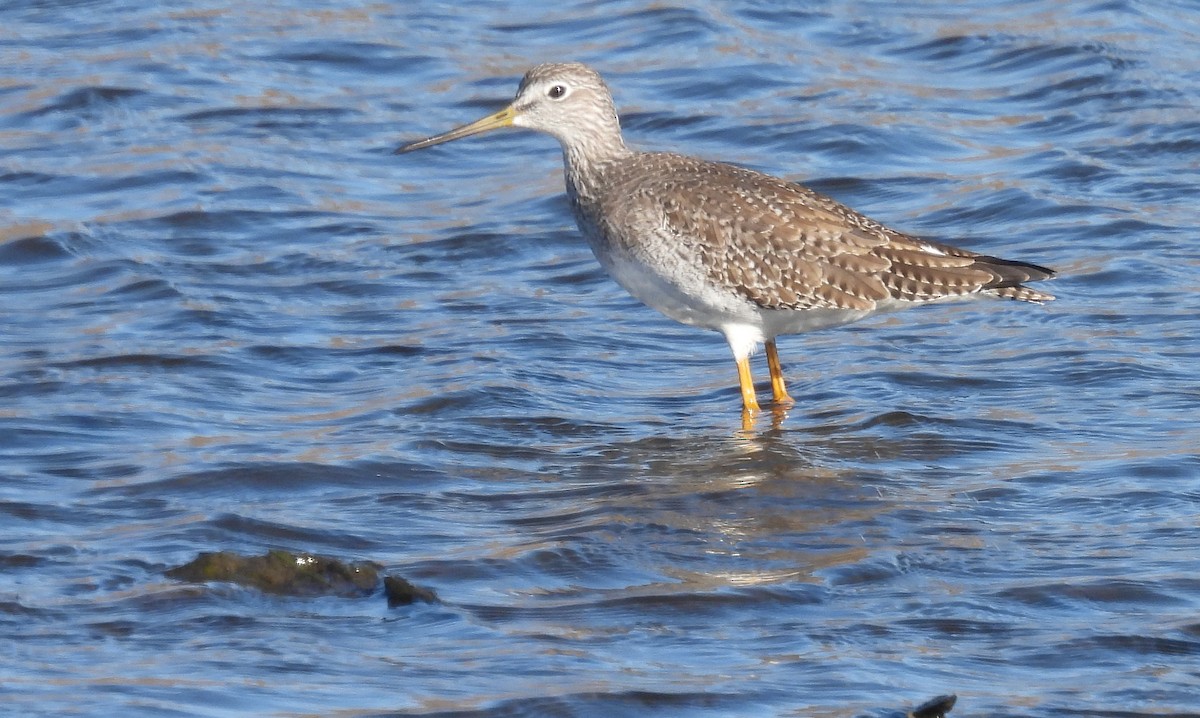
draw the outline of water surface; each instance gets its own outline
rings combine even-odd
[[[6,2],[0,10],[0,618],[0,701],[15,715],[277,715],[882,716],[953,691],[959,716],[1200,716],[1199,377],[1200,16],[1189,3],[1056,2],[852,3],[559,3],[546,12],[521,4],[152,2]],[[575,230],[562,197],[561,158],[553,139],[514,131],[396,158],[390,149],[500,108],[530,64],[573,58],[595,64],[613,85],[629,143],[728,160],[806,182],[901,230],[1059,269],[1047,307],[990,302],[924,308],[780,342],[797,407],[742,433],[734,368],[721,337],[676,325],[639,305],[602,273]],[[273,548],[373,561],[439,593],[444,603],[392,609],[376,599],[283,598],[225,584],[181,585],[162,572],[212,549],[258,554]]]

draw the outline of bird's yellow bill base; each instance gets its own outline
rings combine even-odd
[[[455,128],[444,133],[404,145],[395,150],[395,154],[401,154],[466,137],[505,127],[511,127],[517,111],[510,105],[502,110],[471,123]]]
[[[795,401],[787,392],[782,369],[775,340],[771,339],[765,342],[767,360],[772,386],[773,398],[776,405],[788,408],[795,405]]]

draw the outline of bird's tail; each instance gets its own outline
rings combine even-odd
[[[1054,270],[1035,264],[1014,260],[1009,260],[983,255],[975,257],[974,267],[984,269],[992,273],[994,277],[993,281],[984,286],[983,291],[998,297],[1041,304],[1055,299],[1054,295],[1024,286],[1024,282],[1034,282],[1052,278],[1057,274]]]

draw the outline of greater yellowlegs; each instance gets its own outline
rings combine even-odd
[[[567,196],[579,227],[601,265],[635,298],[680,322],[723,333],[736,360],[744,412],[750,417],[759,409],[748,359],[764,343],[775,403],[790,407],[775,337],[852,322],[878,312],[945,299],[986,295],[1041,304],[1054,296],[1022,285],[1054,276],[1053,270],[1033,264],[988,256],[900,233],[808,188],[749,169],[668,153],[634,151],[625,146],[610,90],[597,72],[580,63],[555,63],[536,66],[523,77],[513,102],[498,112],[456,129],[399,147],[398,154],[504,127],[523,127],[550,134],[560,142],[564,153]]]

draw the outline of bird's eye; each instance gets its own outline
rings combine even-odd
[[[550,87],[547,92],[548,97],[556,100],[561,99],[566,95],[567,89],[564,85],[557,84]]]

